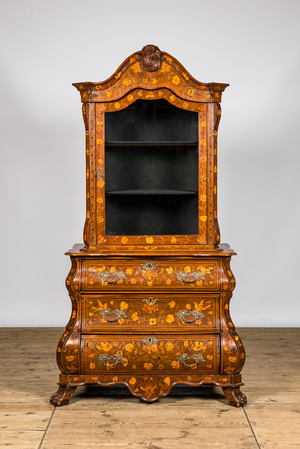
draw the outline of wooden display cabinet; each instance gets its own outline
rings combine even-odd
[[[212,83],[204,84],[194,79],[176,59],[150,44],[128,58],[109,79],[101,83],[74,83],[81,95],[86,133],[86,149],[87,205],[83,245],[75,245],[68,253],[73,264],[66,281],[72,303],[72,315],[57,348],[57,362],[61,371],[58,390],[50,399],[55,406],[67,404],[76,387],[88,384],[110,385],[120,383],[126,385],[133,395],[150,402],[168,394],[173,385],[180,383],[196,386],[204,384],[221,386],[230,404],[236,406],[244,405],[247,397],[239,390],[242,383],[240,373],[245,361],[245,351],[229,314],[229,302],[236,282],[230,268],[230,259],[234,252],[226,245],[221,245],[217,217],[217,133],[221,112],[221,96],[227,84]]]

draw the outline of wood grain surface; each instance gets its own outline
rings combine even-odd
[[[75,247],[67,253],[71,258],[72,266],[66,282],[72,305],[71,317],[57,347],[57,363],[61,372],[57,391],[51,395],[50,402],[55,406],[67,405],[79,386],[95,383],[102,386],[125,384],[131,393],[147,402],[152,402],[168,395],[176,384],[221,386],[230,405],[240,407],[246,404],[248,398],[239,390],[242,385],[241,371],[245,362],[245,349],[230,316],[229,303],[236,283],[230,268],[231,255],[236,254],[226,245],[221,245],[217,214],[217,138],[221,112],[220,104],[222,93],[228,85],[223,83],[205,83],[198,81],[173,57],[153,45],[148,45],[126,59],[109,79],[100,83],[83,82],[73,84],[80,91],[86,135],[86,218],[84,230],[84,245]],[[156,304],[147,304],[147,298],[154,299]]]
[[[95,447],[112,448],[158,448],[163,449],[188,447],[192,449],[222,447],[226,449],[268,449],[275,448],[292,449],[300,447],[300,384],[299,380],[300,364],[299,349],[300,329],[284,328],[246,328],[238,330],[248,348],[248,356],[244,371],[245,384],[244,389],[250,400],[246,408],[238,409],[229,407],[219,387],[194,387],[181,385],[173,388],[166,398],[152,404],[147,404],[132,396],[124,386],[105,387],[95,386],[78,387],[67,408],[54,408],[48,403],[57,375],[55,359],[56,342],[63,330],[59,328],[1,328],[0,333],[1,348],[0,447],[27,449],[68,449],[72,447],[84,449]]]

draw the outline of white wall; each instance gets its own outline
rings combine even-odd
[[[231,305],[233,319],[238,326],[296,326],[300,324],[298,280],[299,224],[299,85],[300,63],[299,53],[300,31],[299,22],[300,0],[163,0],[118,0],[0,0],[1,66],[0,173],[1,191],[1,311],[0,326],[64,326],[69,318],[71,306],[63,283],[71,265],[64,252],[77,242],[81,242],[85,208],[84,133],[79,93],[71,86],[71,82],[100,81],[109,77],[126,57],[151,42],[171,54],[181,62],[194,77],[204,82],[217,81],[231,84],[222,97],[223,114],[219,131],[219,218],[222,240],[229,243],[239,253],[234,259],[232,267],[237,279],[237,285]]]

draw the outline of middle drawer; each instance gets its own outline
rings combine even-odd
[[[83,332],[89,332],[118,331],[144,330],[148,331],[152,329],[156,331],[185,331],[189,332],[192,329],[207,331],[219,331],[219,295],[213,294],[191,295],[179,295],[157,294],[153,295],[139,294],[122,294],[114,295],[107,294],[105,295],[82,295],[82,328]]]

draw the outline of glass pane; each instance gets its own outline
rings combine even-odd
[[[198,114],[176,108],[164,100],[138,100],[126,109],[117,112],[105,113],[105,128],[106,142],[105,146],[106,198],[106,235],[194,235],[198,233]]]

